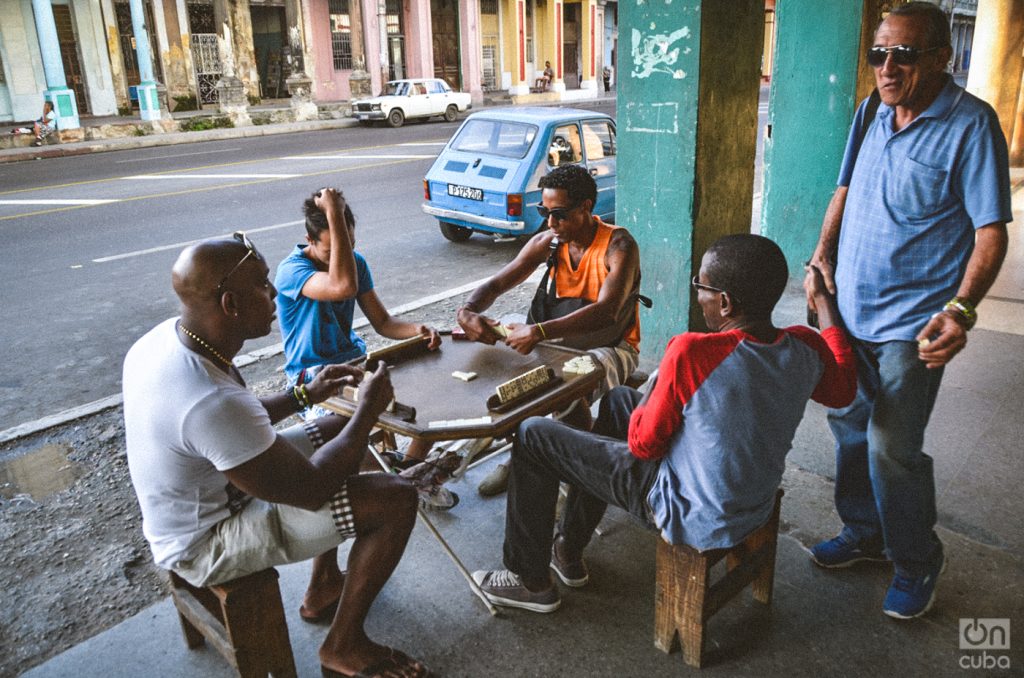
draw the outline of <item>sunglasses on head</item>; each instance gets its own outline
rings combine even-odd
[[[564,221],[568,219],[570,213],[578,208],[579,204],[568,208],[557,208],[549,209],[542,205],[537,205],[537,210],[541,217],[546,221],[552,216],[556,221]]]
[[[866,59],[869,65],[873,67],[882,67],[891,53],[894,64],[908,66],[916,64],[919,60],[922,54],[928,53],[942,49],[942,47],[935,47],[924,49],[920,49],[912,46],[902,45],[898,45],[890,47],[873,47],[867,50]]]
[[[234,274],[249,257],[253,256],[258,260],[262,260],[262,258],[251,241],[244,232],[240,231],[233,232],[233,238],[244,245],[247,249],[246,253],[238,263],[222,278],[215,291],[217,294],[221,293],[223,287],[232,274]]]

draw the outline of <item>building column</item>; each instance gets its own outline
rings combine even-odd
[[[707,246],[721,235],[750,232],[763,16],[763,0],[653,0],[643,3],[620,3],[620,33],[631,47],[618,52],[618,179],[616,224],[629,228],[640,248],[644,290],[654,298],[655,312],[642,311],[643,355],[652,360],[661,354],[670,337],[688,329],[704,328],[697,305],[693,302],[689,283]]]
[[[160,120],[161,112],[156,80],[154,80],[149,38],[142,0],[130,0],[129,6],[131,14],[134,42],[140,77],[140,82],[137,86],[137,93],[139,104],[140,118],[145,121]]]
[[[564,73],[564,42],[563,38],[564,20],[564,0],[554,0],[549,2],[548,25],[545,35],[549,37],[546,52],[552,54],[552,67],[554,71],[554,76],[550,85],[550,91],[565,92]]]
[[[480,4],[478,0],[459,0],[459,30],[462,43],[460,56],[463,79],[463,90],[469,92],[474,105],[481,104],[483,100],[482,81],[482,45]]]
[[[800,275],[803,261],[810,256],[818,239],[825,210],[836,188],[835,184],[860,91],[870,92],[870,72],[865,71],[862,57],[864,41],[872,41],[878,15],[877,2],[823,3],[818,0],[788,0],[776,3],[776,48],[769,100],[768,126],[765,132],[763,173],[764,183],[760,231],[779,244],[786,256],[792,275]],[[808,59],[807,35],[814,35],[816,44],[829,46]]]
[[[598,87],[597,83],[599,67],[597,54],[600,41],[597,32],[598,28],[596,0],[581,0],[582,26],[582,61],[581,68],[582,78],[580,84],[580,90],[588,90],[596,94]]]
[[[995,110],[1010,147],[1012,166],[1024,166],[1024,111],[1021,103],[1023,99],[1024,55],[1020,36],[1024,35],[1024,4],[1018,0],[979,0],[971,59],[967,85],[968,91],[988,102]]]
[[[409,9],[409,21],[405,23],[406,46],[406,59],[408,71],[407,77],[421,77],[426,78],[435,77],[432,34],[432,20],[430,0],[407,0]]]
[[[214,15],[218,38],[218,51],[222,66],[222,75],[216,86],[220,111],[229,117],[237,127],[253,124],[248,114],[248,101],[245,84],[236,76],[235,43],[233,31],[231,27],[236,17],[230,13],[231,7],[234,3],[229,0],[214,0]]]
[[[67,85],[61,57],[60,47],[50,0],[32,0],[37,34],[47,87],[44,93],[44,98],[52,103],[56,118],[55,122],[58,129],[62,130],[79,128],[80,124],[74,92]]]
[[[525,0],[503,0],[503,40],[504,62],[509,68],[511,77],[511,84],[509,90],[509,94],[514,96],[528,94],[530,85],[526,71],[526,59]]]
[[[107,48],[110,61],[111,75],[116,101],[119,111],[126,109],[130,110],[131,104],[128,94],[124,66],[124,59],[120,42],[115,10],[112,0],[101,0],[101,8],[103,16],[104,30],[107,37]]]

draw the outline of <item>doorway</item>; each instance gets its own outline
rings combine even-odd
[[[563,81],[566,89],[578,89],[580,85],[579,33],[579,20],[580,4],[565,4],[564,9],[563,38]]]
[[[88,115],[91,111],[86,94],[87,88],[77,44],[70,5],[53,5],[53,12],[58,38],[59,47],[67,85],[74,92],[79,113]]]
[[[460,91],[462,87],[460,67],[458,13],[458,5],[457,0],[431,0],[432,40],[433,46],[434,76],[444,79],[453,90]]]
[[[253,34],[253,46],[256,58],[262,98],[280,98],[282,91],[286,91],[283,85],[282,72],[282,50],[285,44],[285,8],[281,6],[253,6],[251,8],[251,19]]]

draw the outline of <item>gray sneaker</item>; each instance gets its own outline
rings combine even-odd
[[[484,593],[491,602],[497,605],[519,608],[541,613],[549,613],[555,611],[560,605],[560,598],[557,588],[553,584],[548,590],[540,592],[530,591],[523,583],[518,575],[508,570],[498,570],[494,571],[475,571],[472,576],[475,582],[480,586]]]
[[[563,538],[559,536],[554,540],[550,565],[560,580],[567,586],[577,588],[586,585],[589,580],[588,570],[582,557],[575,561],[561,557],[563,549],[559,548]]]

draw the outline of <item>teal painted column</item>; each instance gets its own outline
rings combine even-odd
[[[825,210],[836,187],[836,181],[855,108],[863,3],[859,0],[838,3],[815,0],[786,0],[777,4],[777,38],[769,107],[770,136],[764,142],[764,191],[760,233],[777,241],[785,253],[793,275],[802,275],[802,263],[811,255],[818,238]]]
[[[137,89],[141,120],[160,120],[161,114],[157,86],[153,76],[152,61],[148,32],[145,22],[145,17],[142,0],[130,0],[130,7],[135,48],[140,77],[140,82]]]
[[[53,103],[53,108],[56,115],[56,127],[61,130],[79,128],[80,124],[74,92],[68,88],[61,58],[60,47],[50,0],[32,0],[36,29],[47,87],[43,97]]]
[[[655,308],[641,313],[641,358],[646,367],[658,362],[670,337],[690,329],[705,329],[691,297],[690,281],[708,244],[721,235],[750,231],[759,72],[763,30],[763,0],[652,0],[642,3],[619,3],[618,122],[619,148],[615,222],[630,229],[641,249],[642,291],[654,300]]]

